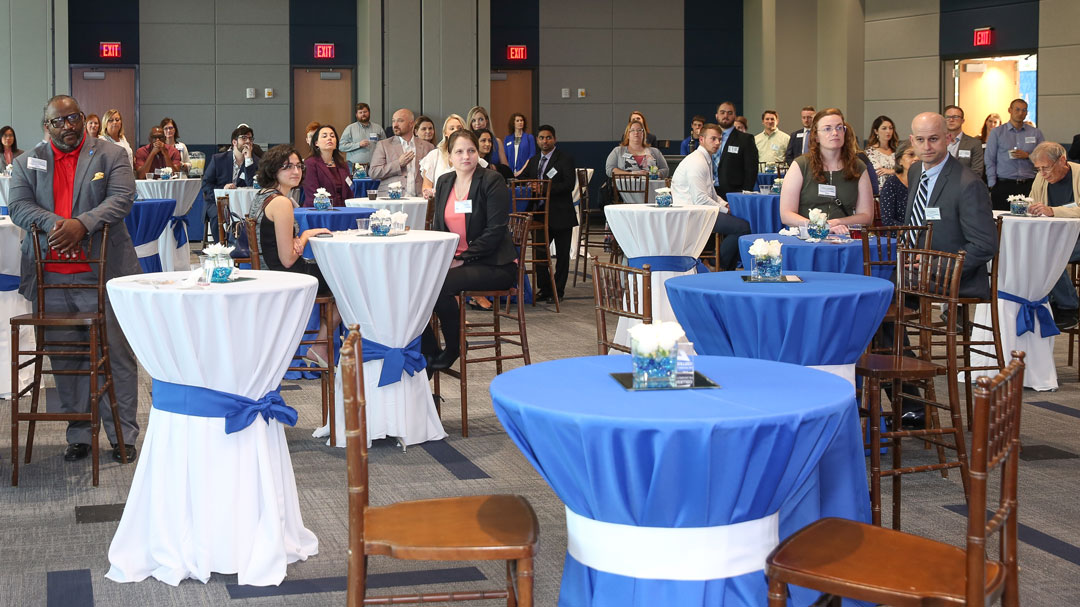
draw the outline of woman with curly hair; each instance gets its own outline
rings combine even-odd
[[[873,121],[870,134],[865,152],[875,171],[879,187],[883,184],[888,177],[895,174],[895,162],[893,157],[899,142],[895,129],[894,123],[888,116],[880,115]]]

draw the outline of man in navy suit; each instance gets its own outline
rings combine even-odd
[[[785,154],[785,162],[790,166],[794,161],[794,159],[806,152],[808,148],[809,136],[809,130],[816,112],[814,106],[804,106],[800,112],[800,116],[803,128],[791,133],[788,145]]]
[[[255,187],[255,177],[258,167],[258,157],[253,154],[253,130],[247,124],[240,124],[231,134],[232,147],[224,152],[213,155],[204,173],[202,188],[202,196],[205,203],[205,215],[213,229],[207,232],[207,242],[218,234],[215,189],[232,189],[238,187]]]
[[[734,128],[736,109],[733,102],[725,101],[718,106],[716,115],[717,123],[722,130],[722,139],[720,151],[712,156],[715,192],[723,197],[732,192],[739,193],[745,190],[755,190],[758,172],[758,151],[753,135],[742,132]]]
[[[547,179],[551,181],[549,197],[548,224],[550,235],[555,244],[555,285],[551,286],[546,267],[537,267],[537,299],[554,304],[556,293],[560,301],[564,297],[569,265],[572,229],[578,224],[572,198],[573,189],[576,185],[575,165],[571,156],[556,149],[555,129],[549,125],[541,125],[537,132],[536,139],[539,150],[527,163],[519,177],[523,179]]]

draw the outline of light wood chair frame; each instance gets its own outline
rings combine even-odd
[[[429,603],[504,598],[508,607],[533,607],[533,562],[538,548],[539,526],[535,513],[525,498],[513,495],[481,495],[400,502],[384,506],[370,506],[366,419],[361,343],[358,326],[353,325],[341,349],[341,360],[345,413],[349,517],[347,605]],[[460,561],[465,560],[506,560],[506,586],[500,589],[368,597],[366,583],[368,556],[381,555],[408,560]],[[463,539],[465,535],[475,540],[477,535],[487,535],[490,539],[480,542]],[[421,535],[430,542],[420,544]]]
[[[875,269],[885,267],[890,269],[890,276],[895,277],[898,253],[901,248],[907,248],[908,237],[916,233],[916,242],[921,243],[919,248],[932,250],[932,223],[925,226],[880,226],[864,227],[861,240],[863,260],[864,275],[870,277],[876,275]],[[893,352],[893,344],[887,342],[885,326],[894,322],[898,311],[894,301],[889,307],[883,320],[866,351],[870,353],[878,353],[887,354]]]
[[[511,196],[511,213],[517,212],[520,207],[519,203],[524,202],[526,211],[532,214],[532,220],[529,226],[527,246],[521,250],[521,260],[531,265],[532,285],[535,291],[537,287],[538,266],[546,266],[550,287],[555,300],[556,313],[561,312],[560,302],[555,281],[554,267],[550,252],[551,236],[549,226],[549,216],[551,179],[528,179],[526,180],[510,180],[509,185]],[[534,294],[531,305],[535,306],[537,299]]]
[[[643,203],[649,203],[649,188],[650,176],[646,174],[612,174],[611,179],[615,200],[620,203],[626,203],[624,196],[632,194],[641,194]]]
[[[645,264],[639,269],[594,260],[594,299],[596,319],[598,354],[605,355],[612,349],[629,353],[630,349],[608,338],[607,315],[611,315],[640,321],[646,324],[652,324],[651,277],[651,265]]]
[[[218,242],[224,245],[228,245],[228,231],[234,222],[244,222],[249,235],[248,241],[249,251],[257,250],[257,241],[252,241],[250,228],[247,223],[248,218],[244,217],[235,217],[229,208],[229,197],[216,197],[216,202],[218,222]],[[256,257],[258,253],[247,257],[232,257],[235,266],[245,263],[252,264],[252,269],[257,269],[252,261],[252,257]]]
[[[10,319],[11,337],[11,432],[12,486],[18,486],[19,466],[19,422],[28,422],[25,456],[25,464],[31,463],[36,421],[88,421],[91,425],[92,486],[98,486],[99,468],[100,401],[107,393],[122,464],[127,464],[127,451],[123,436],[112,373],[107,331],[105,291],[109,224],[105,224],[100,232],[88,235],[85,245],[89,260],[47,260],[41,248],[42,232],[35,223],[30,229],[37,282],[35,312],[15,316]],[[42,375],[89,376],[89,411],[85,413],[59,413],[39,412]],[[53,290],[94,290],[97,296],[97,311],[72,313],[52,313],[45,310],[46,293]],[[98,267],[97,281],[91,284],[45,283],[45,267],[46,263],[62,265],[85,264]],[[88,330],[87,341],[51,341],[46,338],[47,328],[73,328],[84,327]],[[44,368],[44,356],[66,358],[89,357],[89,367],[84,370]],[[34,349],[23,349],[20,339],[21,327],[32,327],[36,335]],[[20,370],[33,364],[33,381],[23,389],[19,384]],[[20,399],[29,393],[31,401],[30,410],[24,413],[20,408]],[[99,254],[93,257],[93,240],[100,233]],[[23,356],[31,357],[23,363]]]

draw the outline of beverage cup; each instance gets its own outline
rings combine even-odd
[[[763,184],[764,185],[759,185],[759,193],[765,195],[765,194],[769,194],[771,191],[771,185],[767,185]]]
[[[862,234],[863,226],[860,224],[852,224],[848,226],[850,238],[855,239],[862,239]]]
[[[362,233],[370,233],[370,218],[360,218],[356,220],[358,230]]]
[[[367,192],[367,196],[369,200],[376,200],[377,198],[378,191],[374,189],[372,189]]]
[[[799,226],[799,238],[804,239],[809,238],[808,228],[809,227],[805,224]]]

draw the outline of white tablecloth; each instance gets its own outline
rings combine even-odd
[[[0,176],[0,207],[4,206],[8,206],[8,198],[11,179],[10,177]],[[4,167],[0,167],[1,172]]]
[[[1012,216],[1004,213],[1000,246],[999,261],[998,290],[1032,301],[1037,301],[1047,295],[1060,277],[1068,262],[1080,231],[1080,219]],[[1034,331],[1016,336],[1016,317],[1021,305],[998,297],[998,312],[1004,363],[1009,363],[1011,350],[1026,351],[1025,363],[1024,386],[1043,391],[1058,389],[1058,384],[1054,354],[1054,337],[1043,338],[1037,317]],[[990,311],[988,305],[980,304],[976,311],[976,321],[982,324],[990,325]],[[991,364],[985,357],[973,355],[973,365]],[[987,331],[974,331],[974,339],[989,339]],[[994,376],[996,372],[982,372],[981,375]]]
[[[604,207],[608,225],[627,258],[646,256],[684,256],[698,258],[712,234],[719,207],[706,205],[678,206],[663,208],[641,204],[617,204]],[[677,321],[669,303],[664,283],[668,278],[696,273],[696,268],[685,272],[667,271],[652,271],[652,313],[654,321]],[[615,342],[629,346],[628,328],[639,322],[620,317],[616,330]]]
[[[151,576],[174,586],[187,577],[207,582],[212,572],[238,575],[238,584],[277,585],[285,578],[287,564],[318,553],[318,540],[303,524],[287,442],[281,422],[259,418],[243,430],[226,435],[224,418],[196,417],[152,409],[124,513],[109,550],[109,579],[120,582],[139,581]],[[206,388],[258,399],[279,385],[307,322],[318,286],[314,277],[293,273],[243,270],[241,274],[256,280],[184,289],[149,282],[178,278],[188,273],[166,273],[116,278],[107,284],[110,301],[138,359],[153,379]]]
[[[380,209],[386,209],[392,212],[404,212],[408,214],[407,226],[412,230],[423,230],[425,226],[427,206],[427,200],[422,197],[405,197],[395,200],[383,197],[373,200],[363,197],[344,200],[347,207],[360,207]]]
[[[402,236],[385,237],[361,236],[351,233],[337,233],[331,238],[314,238],[309,241],[318,264],[333,292],[341,315],[346,325],[359,324],[362,338],[394,348],[404,347],[420,335],[429,322],[436,298],[450,265],[458,240],[456,234],[418,230],[411,230]],[[385,437],[397,437],[406,445],[441,439],[447,435],[437,414],[426,374],[422,371],[410,376],[403,372],[401,382],[378,387],[383,361],[373,360],[363,364],[367,406],[368,441]],[[343,394],[339,372],[336,376],[336,445],[345,447]],[[329,435],[325,429],[316,436]]]
[[[138,198],[147,199],[176,199],[176,206],[173,217],[182,217],[189,212],[201,189],[201,179],[170,179],[168,180],[136,180],[136,189]],[[171,224],[163,232],[158,241],[159,253],[163,271],[184,270],[190,269],[190,245],[186,243],[178,248]],[[186,225],[183,231],[187,232]]]
[[[0,330],[0,398],[10,398],[11,386],[11,336],[9,319],[14,316],[31,312],[31,303],[15,290],[10,291],[0,291],[0,319],[4,323]],[[15,226],[8,216],[0,216],[0,274],[20,277],[20,266],[21,258],[20,245],[24,232]],[[34,331],[28,327],[22,327],[20,334],[20,342],[25,347],[32,347],[34,343]],[[20,389],[27,386],[32,379],[33,371],[32,367],[28,367],[20,373]],[[24,361],[30,357],[24,357]]]
[[[225,196],[229,197],[229,208],[231,212],[241,217],[246,216],[257,195],[258,188],[243,187],[245,188],[221,189],[214,189],[215,198]]]

